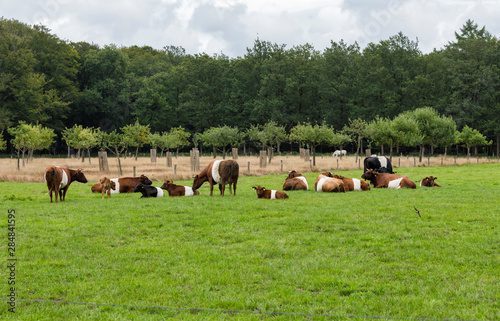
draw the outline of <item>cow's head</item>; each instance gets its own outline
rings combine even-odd
[[[256,192],[259,197],[266,189],[264,187],[258,186],[254,186],[252,187]]]
[[[87,183],[87,180],[83,172],[83,169],[78,169],[76,172],[74,179],[79,182],[83,183]]]
[[[146,176],[142,174],[140,177],[141,183],[141,184],[148,185],[152,185],[152,181]]]
[[[288,178],[294,178],[298,176],[301,176],[301,174],[294,170],[290,171],[289,172],[289,173],[287,177]]]
[[[368,170],[360,177],[364,179],[370,180],[374,179],[378,174],[378,173],[370,169],[371,170]]]
[[[333,175],[331,172],[326,172],[324,173],[320,174],[327,177],[331,177],[332,179]]]
[[[144,185],[141,183],[137,185],[136,186],[134,189],[134,193],[141,192],[144,190]]]
[[[436,177],[431,176],[427,177],[423,179],[423,184],[421,185],[430,186],[432,187],[436,185],[435,180],[437,180],[437,177]]]
[[[197,190],[205,181],[205,179],[200,178],[200,176],[199,175],[195,175],[194,177],[193,175],[193,185],[192,187],[193,191]]]
[[[112,190],[116,190],[116,183],[114,181],[110,181],[110,186]]]
[[[345,177],[340,175],[335,174],[334,176],[333,174],[333,178],[335,178],[343,180]]]
[[[173,184],[173,181],[167,180],[162,184],[163,185],[159,188],[167,190],[169,186],[169,185]]]

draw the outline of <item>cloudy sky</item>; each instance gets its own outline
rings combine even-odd
[[[467,19],[471,19],[495,36],[500,38],[500,0],[139,0],[18,0],[12,1],[0,0],[0,16],[6,19],[14,19],[30,24],[43,24],[61,39],[77,42],[84,41],[102,46],[112,44],[120,46],[145,45],[160,49],[168,45],[181,46],[189,53],[225,54],[230,57],[244,56],[247,48],[251,48],[255,39],[286,45],[290,48],[295,45],[312,44],[316,49],[321,51],[330,46],[330,42],[344,40],[348,45],[357,41],[362,48],[368,43],[387,39],[401,31],[412,40],[418,40],[420,49],[425,53],[431,52],[434,48],[439,49],[454,39],[454,32],[459,30]]]

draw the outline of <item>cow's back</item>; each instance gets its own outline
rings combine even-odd
[[[225,160],[227,161],[222,161],[220,162],[218,171],[220,176],[221,181],[224,181],[225,184],[231,184],[237,181],[239,176],[239,165],[236,161],[232,160]]]

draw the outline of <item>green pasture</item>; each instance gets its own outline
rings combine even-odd
[[[65,203],[50,204],[44,183],[0,183],[2,267],[0,271],[0,282],[4,301],[0,301],[0,319],[21,320],[140,320],[183,319],[217,320],[304,319],[324,320],[356,318],[365,319],[464,319],[487,320],[500,319],[500,164],[493,164],[447,167],[400,168],[396,171],[416,181],[432,174],[443,187],[394,190],[381,189],[341,194],[316,193],[312,191],[317,173],[306,173],[311,191],[288,192],[289,200],[260,200],[251,186],[260,185],[270,189],[281,189],[285,176],[240,177],[236,196],[220,196],[217,188],[210,198],[208,183],[202,186],[199,197],[141,199],[139,194],[113,195],[111,199],[102,200],[100,194],[92,194],[89,189],[94,182],[71,184]],[[7,213],[11,209],[15,209],[16,313],[9,312],[6,297],[9,290]],[[346,177],[360,177],[361,170],[341,172]],[[187,180],[177,184],[192,185]]]

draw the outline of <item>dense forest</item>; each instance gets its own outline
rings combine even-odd
[[[309,44],[291,47],[257,39],[243,57],[231,58],[224,55],[187,54],[182,47],[166,46],[160,50],[145,46],[119,47],[111,44],[103,46],[84,42],[73,43],[60,39],[42,25],[31,26],[18,21],[0,18],[0,129],[9,151],[13,151],[7,129],[18,125],[20,121],[53,129],[57,136],[56,144],[61,150],[66,145],[62,140],[63,131],[76,125],[97,128],[108,133],[135,123],[147,124],[152,132],[163,132],[182,127],[193,136],[214,127],[227,126],[246,130],[273,122],[289,131],[300,123],[326,124],[339,131],[353,120],[358,119],[368,122],[383,118],[391,119],[422,107],[431,107],[441,115],[452,118],[459,130],[467,126],[478,130],[495,143],[497,156],[500,134],[500,40],[469,19],[455,34],[456,39],[439,50],[423,55],[417,43],[400,33],[378,43],[370,43],[362,50],[357,43],[333,42],[321,52]]]

